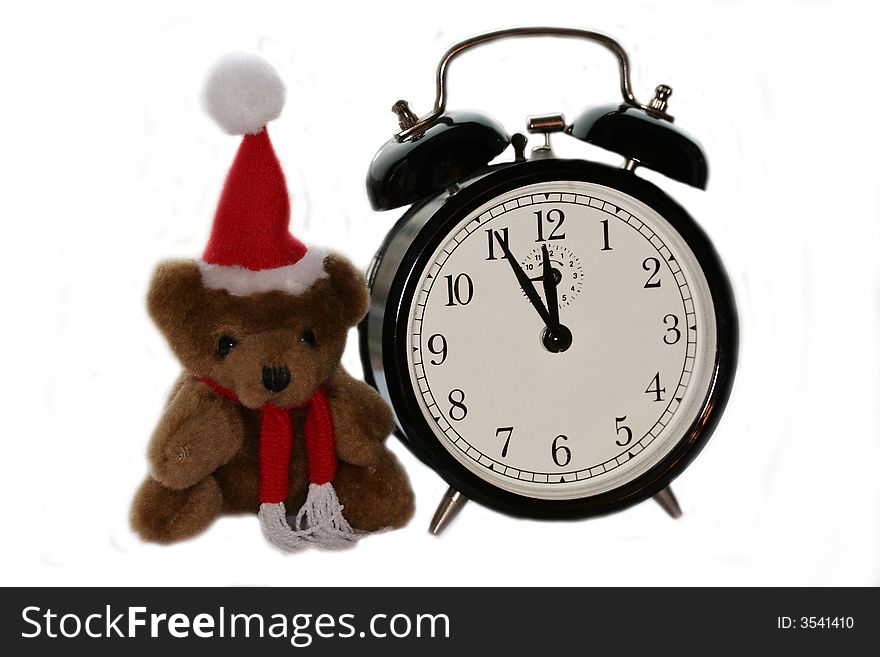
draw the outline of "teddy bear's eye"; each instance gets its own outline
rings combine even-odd
[[[229,335],[222,335],[218,341],[217,352],[221,359],[229,354],[231,350],[238,342],[235,338]]]
[[[306,344],[310,347],[314,348],[316,344],[316,337],[311,328],[306,328],[301,331],[300,336],[301,341]]]

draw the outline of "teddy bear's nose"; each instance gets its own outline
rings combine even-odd
[[[271,366],[273,367],[264,366],[262,369],[262,381],[265,388],[273,392],[279,392],[285,389],[289,384],[291,380],[291,374],[287,367],[283,367]]]

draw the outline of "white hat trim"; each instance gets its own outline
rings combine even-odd
[[[323,249],[310,247],[302,258],[293,264],[276,268],[256,271],[239,266],[228,266],[198,262],[204,286],[210,289],[223,289],[235,296],[243,296],[272,291],[279,291],[294,295],[302,294],[319,280],[329,276],[324,267],[324,261],[328,253]]]

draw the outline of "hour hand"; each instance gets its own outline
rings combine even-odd
[[[548,327],[554,324],[553,319],[550,313],[544,305],[533,283],[522,269],[513,255],[503,237],[498,231],[494,231],[494,236],[498,242],[523,291],[531,304],[541,317]]]

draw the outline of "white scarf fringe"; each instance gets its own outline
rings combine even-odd
[[[369,533],[353,529],[342,515],[343,508],[331,483],[320,484],[310,484],[306,501],[297,514],[292,527],[288,522],[287,513],[284,503],[262,503],[258,515],[265,538],[273,545],[286,552],[294,552],[309,547],[316,547],[324,549],[342,549],[353,546],[358,540]]]

